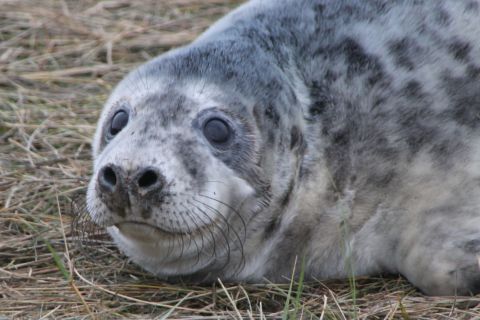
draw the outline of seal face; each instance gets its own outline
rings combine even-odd
[[[93,220],[106,227],[119,248],[137,264],[162,277],[186,277],[195,281],[211,281],[217,278],[246,281],[288,281],[296,258],[305,258],[305,278],[334,278],[385,272],[400,273],[428,294],[466,294],[480,292],[479,256],[480,252],[480,80],[479,1],[436,1],[274,0],[248,2],[219,21],[190,45],[165,53],[131,72],[114,90],[103,110],[93,143],[94,171],[87,194],[87,206]]]

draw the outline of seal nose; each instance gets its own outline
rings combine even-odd
[[[119,174],[118,170],[119,169],[114,166],[108,165],[104,167],[103,167],[99,173],[98,178],[98,183],[102,191],[111,193],[115,191],[115,187],[117,186]]]
[[[142,167],[132,172],[127,172],[121,167],[112,164],[108,164],[101,168],[98,174],[97,180],[100,194],[102,193],[102,199],[112,206],[128,206],[130,200],[136,198],[139,200],[143,197],[162,190],[165,184],[165,179],[158,169],[151,167]]]
[[[164,179],[162,174],[155,168],[150,167],[148,168],[142,168],[138,170],[139,172],[134,180],[138,189],[139,193],[143,195],[150,192],[155,191],[159,191],[163,188],[164,184]]]

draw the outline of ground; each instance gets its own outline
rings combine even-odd
[[[465,319],[480,318],[480,297],[425,297],[399,276],[288,284],[244,285],[218,282],[209,286],[171,285],[158,280],[127,261],[111,244],[101,230],[90,225],[84,209],[84,195],[91,170],[90,143],[101,107],[112,88],[124,74],[139,64],[164,51],[192,40],[215,20],[240,3],[235,0],[102,1],[0,0],[0,318],[39,319],[199,318],[214,319],[249,318],[304,318],[345,319],[358,318],[381,319]]]

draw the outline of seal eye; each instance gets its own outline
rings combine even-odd
[[[128,114],[125,110],[121,110],[116,112],[112,118],[109,132],[111,136],[115,136],[117,134],[127,125],[129,118]]]
[[[228,124],[223,120],[218,118],[209,119],[205,124],[203,128],[203,132],[205,136],[211,143],[216,144],[223,144],[229,141],[231,134],[231,130]]]

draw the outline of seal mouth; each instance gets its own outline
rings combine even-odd
[[[202,234],[208,230],[212,230],[212,228],[219,222],[214,220],[211,224],[199,227],[193,230],[187,231],[189,232],[167,230],[163,228],[150,224],[144,222],[134,221],[124,221],[116,223],[113,226],[118,229],[119,232],[128,238],[138,241],[143,242],[155,242],[159,239],[171,238],[178,236],[186,236],[195,237]]]
[[[132,221],[126,221],[118,223],[114,225],[124,236],[143,242],[150,242],[154,239],[158,239],[160,237],[171,237],[177,235],[177,233],[166,230],[153,225],[142,222]]]

